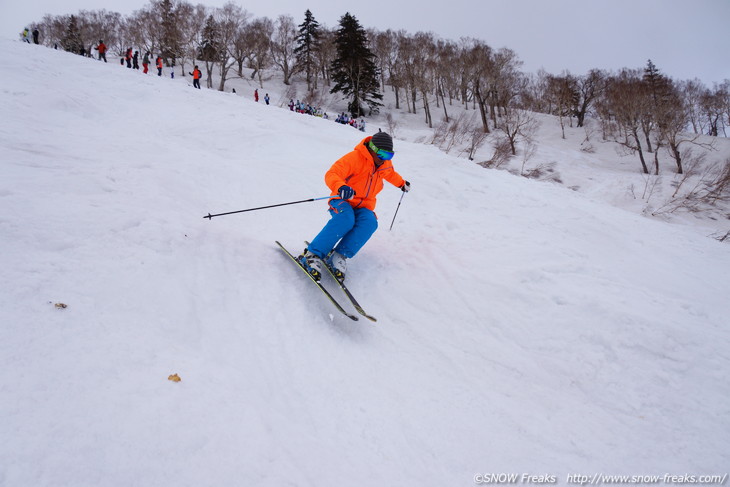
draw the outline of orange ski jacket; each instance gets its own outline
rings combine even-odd
[[[402,187],[405,181],[394,169],[391,160],[384,161],[380,166],[376,166],[373,157],[367,148],[367,143],[373,138],[369,135],[359,143],[353,150],[342,157],[334,163],[325,175],[325,182],[332,192],[331,196],[337,196],[339,188],[344,184],[355,190],[355,196],[347,202],[354,208],[367,208],[374,211],[376,204],[376,196],[383,188],[383,181],[385,180],[397,187]]]

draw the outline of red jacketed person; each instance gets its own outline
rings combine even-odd
[[[200,89],[200,81],[199,81],[202,76],[202,74],[197,65],[195,65],[193,72],[188,74],[193,75],[193,86],[198,89]]]
[[[98,45],[94,49],[98,51],[99,55],[99,60],[104,60],[104,62],[107,62],[106,55],[107,46],[103,43],[103,40],[100,40]]]

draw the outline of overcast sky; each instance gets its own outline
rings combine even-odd
[[[299,25],[308,7],[320,24],[335,28],[341,16],[348,11],[366,28],[404,30],[410,33],[430,31],[443,38],[456,41],[463,37],[481,38],[494,48],[507,47],[513,49],[524,63],[522,71],[535,72],[541,68],[556,74],[566,69],[575,74],[585,74],[590,68],[616,69],[624,67],[642,68],[650,58],[662,72],[676,79],[699,78],[708,85],[730,78],[730,0],[449,0],[437,4],[419,0],[369,0],[357,2],[342,0],[263,0],[254,2],[234,1],[256,17],[266,16],[274,19],[281,14],[291,14]],[[0,0],[0,36],[13,39],[28,23],[40,20],[44,14],[68,14],[86,10],[106,9],[127,15],[150,3],[145,0]],[[188,0],[214,7],[222,6],[226,0]]]

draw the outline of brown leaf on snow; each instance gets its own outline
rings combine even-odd
[[[180,382],[181,380],[181,379],[178,374],[173,374],[168,377],[168,380],[175,382]]]
[[[59,302],[60,303],[55,303],[54,307],[55,306],[58,309],[63,309],[67,308],[67,305]]]

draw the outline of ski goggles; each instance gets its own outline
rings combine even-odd
[[[379,159],[384,160],[389,160],[393,158],[394,156],[394,151],[388,151],[383,149],[379,149],[371,142],[369,142],[369,147],[376,155]]]

